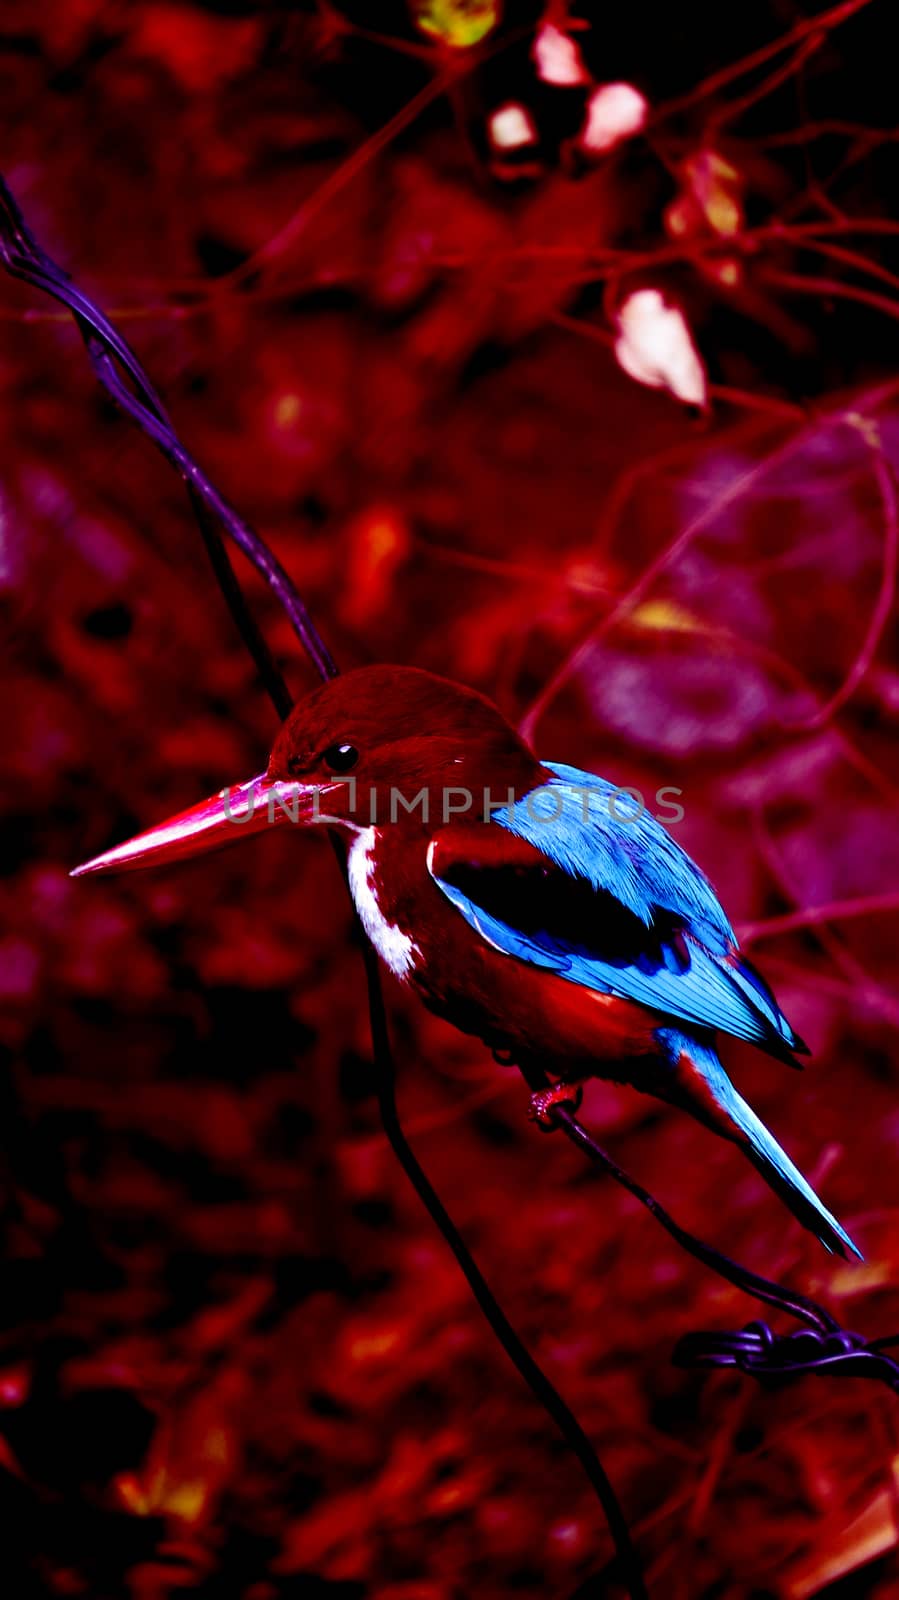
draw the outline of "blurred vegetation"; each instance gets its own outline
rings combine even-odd
[[[683,789],[679,840],[702,863],[815,1058],[801,1079],[735,1045],[727,1058],[754,1103],[867,1253],[862,1268],[831,1264],[731,1150],[652,1101],[597,1083],[584,1117],[683,1222],[758,1270],[802,1284],[867,1333],[899,1329],[894,1054],[899,876],[894,467],[899,451],[894,49],[883,0],[820,8],[773,0],[742,8],[510,4],[156,4],[143,0],[0,1],[0,118],[6,175],[36,234],[133,341],[190,447],[286,562],[340,662],[409,661],[478,685],[527,726],[540,751],[642,789]],[[5,1563],[12,1595],[436,1600],[568,1594],[608,1551],[581,1476],[491,1340],[453,1264],[388,1156],[371,1102],[364,990],[344,896],[327,849],[291,836],[147,877],[71,883],[68,868],[135,829],[260,769],[273,719],[216,591],[178,481],[101,396],[67,316],[7,279],[0,295],[0,587],[5,626],[0,986],[6,1233],[0,1383]],[[600,1447],[638,1538],[653,1595],[674,1599],[895,1595],[897,1423],[890,1399],[853,1381],[760,1391],[743,1379],[675,1372],[669,1351],[688,1328],[740,1325],[755,1308],[686,1258],[632,1203],[527,1124],[522,1081],[390,989],[408,1133],[511,1316]],[[622,350],[631,295],[677,312],[694,389],[656,344]],[[619,82],[645,99],[645,127],[599,151],[586,138],[596,94]],[[273,603],[252,578],[249,588],[298,692],[311,680]]]

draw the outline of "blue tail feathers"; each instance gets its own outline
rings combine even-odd
[[[815,1235],[827,1249],[845,1258],[849,1253],[861,1259],[861,1253],[833,1215],[825,1207],[803,1176],[732,1084],[714,1050],[674,1029],[660,1028],[654,1033],[668,1063],[671,1074],[655,1092],[688,1110],[700,1120],[741,1145],[771,1188],[781,1196],[796,1218]]]

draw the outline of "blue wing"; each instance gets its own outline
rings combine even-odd
[[[653,1012],[701,1030],[718,1030],[749,1041],[792,1064],[792,1052],[807,1050],[780,1010],[768,986],[738,952],[735,936],[708,880],[659,823],[634,798],[603,779],[567,766],[543,763],[553,779],[510,807],[493,814],[492,821],[537,851],[547,866],[531,873],[459,861],[446,867],[438,855],[434,881],[482,938],[506,954],[554,971],[569,981],[640,1003]]]

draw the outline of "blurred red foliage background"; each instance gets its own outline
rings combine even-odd
[[[47,0],[35,9],[0,2],[0,120],[6,175],[39,239],[132,340],[198,459],[274,545],[343,665],[386,659],[419,664],[484,688],[531,729],[540,752],[642,788],[684,790],[679,839],[704,866],[815,1057],[802,1079],[736,1045],[727,1055],[741,1086],[866,1250],[863,1267],[830,1263],[730,1148],[641,1096],[594,1084],[583,1112],[591,1127],[684,1223],[758,1270],[803,1285],[868,1334],[899,1330],[895,1058],[898,877],[894,477],[899,441],[894,50],[883,0],[823,8],[772,0],[741,8],[423,0],[405,4]],[[178,481],[99,393],[68,315],[7,279],[0,284],[0,583],[6,628],[0,967],[6,1227],[0,1381],[4,1590],[11,1595],[449,1600],[565,1595],[609,1557],[608,1538],[578,1469],[488,1333],[448,1252],[389,1156],[371,1097],[364,987],[346,899],[327,849],[289,836],[147,877],[71,883],[70,865],[261,766],[273,718],[218,595]],[[637,1537],[654,1597],[893,1596],[899,1591],[899,1427],[893,1398],[856,1380],[759,1390],[747,1379],[676,1372],[669,1353],[688,1328],[741,1325],[755,1308],[680,1252],[629,1199],[527,1123],[521,1079],[389,989],[406,1130],[510,1315],[598,1444]],[[312,680],[273,601],[251,577],[252,598],[298,691]],[[674,345],[626,349],[627,304],[658,309],[675,311]],[[604,86],[619,83],[646,125],[625,137]]]

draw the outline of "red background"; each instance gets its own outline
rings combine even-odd
[[[446,53],[397,6],[46,2],[0,6],[0,120],[6,175],[38,238],[131,339],[194,453],[279,552],[341,663],[413,662],[484,688],[515,719],[593,637],[538,722],[538,750],[643,789],[684,789],[679,839],[704,866],[815,1057],[801,1078],[737,1045],[726,1054],[739,1084],[864,1248],[863,1267],[832,1263],[732,1150],[681,1117],[622,1089],[593,1085],[583,1112],[592,1128],[683,1222],[758,1270],[803,1285],[868,1334],[898,1330],[895,1149],[896,907],[899,903],[892,477],[898,445],[892,50],[885,4],[842,6],[814,30],[810,5],[582,7],[575,36],[593,79],[636,83],[652,109],[649,133],[592,165],[575,149],[588,91],[540,83],[531,52],[541,7],[511,4],[479,48]],[[493,1341],[447,1252],[386,1150],[371,1097],[364,989],[344,891],[322,843],[281,836],[153,876],[70,882],[69,866],[263,765],[275,723],[212,581],[180,484],[99,393],[68,315],[6,278],[0,284],[0,579],[5,629],[0,979],[6,1228],[1,1369],[5,1581],[11,1594],[411,1600],[567,1595],[610,1551],[581,1474]],[[897,1421],[886,1390],[816,1378],[766,1393],[739,1377],[682,1374],[668,1359],[682,1331],[744,1323],[756,1308],[690,1260],[629,1199],[527,1123],[521,1080],[389,988],[405,1128],[508,1312],[601,1449],[639,1543],[654,1597],[895,1595]],[[621,297],[649,285],[681,303],[713,388],[705,418],[624,375],[611,347]],[[666,206],[691,191],[683,162],[703,151],[729,163],[741,211],[735,233],[717,237],[697,198],[686,235],[666,227]],[[522,175],[490,156],[488,116],[508,99],[529,108],[539,140]],[[251,577],[252,597],[298,692],[312,680],[275,605]]]

